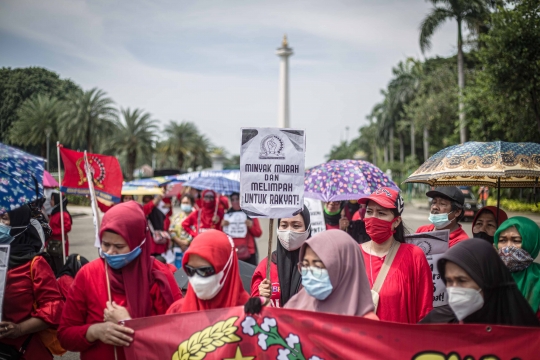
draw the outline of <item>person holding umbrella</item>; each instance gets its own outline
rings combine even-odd
[[[426,195],[432,199],[429,218],[431,225],[422,226],[417,229],[416,233],[430,232],[436,230],[444,230],[446,229],[450,231],[449,248],[460,242],[470,238],[459,223],[464,215],[463,209],[465,200],[464,196],[460,189],[454,186],[447,187],[438,187],[433,190],[427,192]]]

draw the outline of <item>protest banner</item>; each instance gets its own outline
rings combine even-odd
[[[248,229],[246,224],[247,216],[244,212],[240,211],[229,213],[224,214],[224,220],[230,224],[223,227],[223,231],[228,235],[233,238],[245,238],[247,234]]]
[[[291,217],[300,212],[303,206],[304,188],[305,133],[303,130],[271,128],[242,128],[242,142],[240,156],[240,189],[241,193],[240,200],[242,210],[250,217],[261,218],[278,218]]]
[[[454,325],[444,324],[430,325],[404,324],[371,320],[359,317],[268,307],[264,307],[260,315],[248,316],[241,307],[142,318],[126,321],[124,325],[135,330],[133,343],[123,349],[127,359],[294,359],[311,360],[334,359],[378,359],[445,360],[461,360],[536,359],[540,350],[540,329],[489,325]]]
[[[310,213],[311,231],[312,236],[318,233],[326,230],[326,226],[324,220],[323,209],[321,201],[316,199],[308,198],[304,198],[304,203]]]
[[[88,153],[88,161],[91,167],[93,175],[93,183],[97,199],[106,205],[110,205],[120,202],[120,198],[122,190],[123,177],[120,165],[116,157]],[[64,148],[60,144],[59,149],[64,166],[64,176],[62,180],[60,190],[68,194],[87,196],[90,194],[87,178],[84,167],[84,153]]]
[[[9,262],[10,246],[8,245],[0,245],[0,322],[4,320],[2,319],[3,309],[3,304],[5,289],[7,274]]]
[[[439,273],[437,266],[437,261],[449,247],[449,230],[438,230],[436,231],[406,235],[405,238],[406,242],[420,247],[426,256],[429,265],[432,272],[432,276],[434,288],[433,302],[433,306],[437,307],[445,305],[448,303],[448,298],[445,285]]]

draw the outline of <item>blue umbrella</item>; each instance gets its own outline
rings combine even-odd
[[[199,190],[212,190],[220,194],[229,195],[235,192],[240,193],[240,182],[222,177],[198,177],[190,180],[183,184],[184,187],[192,187]]]
[[[124,184],[123,186],[134,187],[159,187],[163,185],[165,185],[173,181],[171,179],[167,179],[163,177],[156,177],[154,178],[150,178],[133,180]]]
[[[43,185],[44,159],[27,153],[15,148],[0,143],[0,213],[12,210],[25,204],[36,200],[43,197]]]

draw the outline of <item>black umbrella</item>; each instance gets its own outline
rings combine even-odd
[[[257,267],[253,265],[239,260],[239,268],[240,274],[244,289],[251,295],[251,280],[254,272]],[[183,268],[179,268],[174,274],[175,279],[179,287],[183,292],[187,291],[188,282],[188,278]]]

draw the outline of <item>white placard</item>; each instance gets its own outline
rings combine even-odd
[[[229,222],[229,225],[223,227],[223,231],[231,237],[234,238],[245,238],[247,234],[248,229],[246,224],[247,216],[244,212],[240,211],[236,211],[238,212],[226,213],[224,216],[224,220]]]
[[[9,245],[0,245],[0,321],[3,321],[2,317],[3,309],[3,304],[7,274],[9,261],[10,247]]]
[[[419,246],[423,251],[426,256],[429,265],[432,272],[432,276],[434,288],[433,301],[433,306],[437,307],[445,305],[448,303],[448,297],[446,291],[445,285],[439,273],[437,266],[437,261],[449,247],[449,230],[440,230],[436,231],[406,235],[406,242],[412,244]]]
[[[272,128],[242,128],[242,142],[240,156],[240,188],[241,194],[240,199],[242,210],[249,216],[255,218],[285,218],[293,216],[301,211],[304,203],[304,170],[305,148],[305,130]]]
[[[170,209],[164,201],[160,201],[158,204],[157,208],[165,215],[170,211]]]
[[[322,203],[320,200],[308,198],[304,198],[304,203],[309,211],[310,215],[311,231],[312,236],[318,233],[326,230],[326,226],[324,221],[323,208]]]

